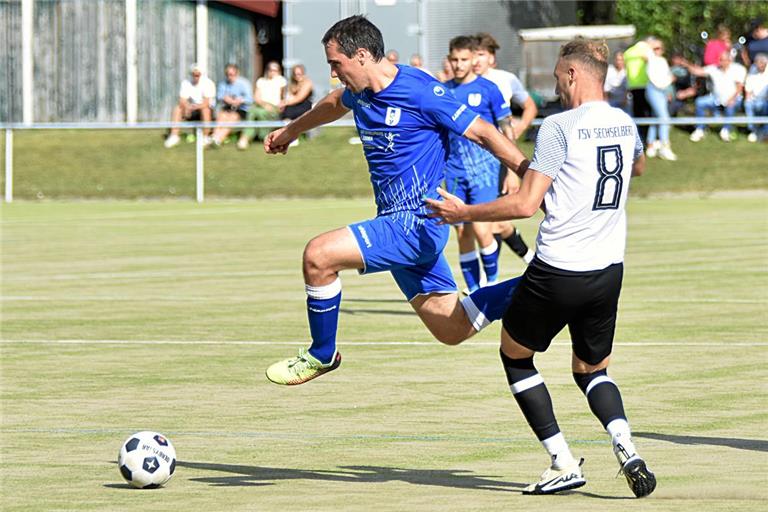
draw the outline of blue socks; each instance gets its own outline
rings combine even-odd
[[[498,278],[498,264],[499,252],[498,250],[499,246],[495,239],[490,245],[481,249],[480,254],[484,270],[486,275],[487,283],[492,284],[496,282]]]
[[[325,364],[331,363],[336,350],[336,336],[341,298],[341,280],[337,277],[335,281],[327,285],[317,287],[305,285],[307,296],[307,306],[309,325],[312,341],[308,352],[314,357]]]
[[[473,251],[466,253],[459,254],[459,258],[461,270],[470,293],[478,289],[480,285],[480,265],[477,252],[473,250]]]
[[[477,332],[488,325],[492,322],[501,318],[507,309],[513,293],[522,276],[516,278],[510,279],[497,284],[483,287],[461,300],[461,303],[471,323]]]

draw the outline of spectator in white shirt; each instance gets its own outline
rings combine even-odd
[[[745,80],[747,72],[742,64],[734,63],[729,50],[720,55],[718,66],[712,65],[702,67],[686,62],[682,63],[692,75],[709,78],[711,82],[711,93],[697,98],[695,102],[696,117],[703,117],[707,111],[712,111],[715,117],[721,117],[720,109],[724,109],[726,118],[732,117],[741,104]],[[699,124],[689,138],[692,142],[699,142],[704,136],[704,124]],[[732,126],[726,123],[719,132],[720,138],[726,142],[730,142]]]
[[[183,80],[180,88],[178,102],[172,112],[172,122],[177,123],[184,121],[201,121],[210,123],[213,117],[213,112],[215,105],[216,87],[213,81],[203,74],[202,68],[197,64],[193,64],[190,68],[190,78]],[[180,127],[173,127],[164,143],[165,148],[172,148],[180,143]],[[204,128],[203,132],[206,137],[210,134],[211,128]]]
[[[660,121],[659,125],[650,125],[647,134],[647,145],[646,154],[650,159],[657,156],[665,160],[676,161],[677,157],[670,147],[669,101],[670,87],[673,81],[673,77],[666,59],[663,55],[664,47],[660,40],[654,38],[649,44],[652,54],[648,56],[647,74],[649,81],[646,87],[646,99],[651,108],[653,115]]]
[[[264,121],[276,120],[279,119],[281,110],[281,103],[284,99],[287,85],[287,80],[282,74],[282,70],[280,64],[275,61],[270,61],[267,65],[264,76],[260,78],[256,81],[254,93],[254,103],[251,108],[249,114],[249,120]],[[271,128],[252,129],[245,132],[249,140],[255,137],[262,139],[273,129]]]
[[[745,93],[744,110],[748,117],[761,116],[768,115],[768,54],[760,53],[755,56],[754,65],[751,69],[745,81],[744,89]],[[757,142],[761,135],[765,136],[768,131],[768,125],[763,125],[759,130],[753,122],[748,125],[749,132],[748,139],[749,142]]]
[[[623,51],[617,51],[614,55],[613,64],[609,64],[604,85],[605,98],[611,106],[622,109],[629,114],[627,81],[626,76],[626,69],[624,63]]]

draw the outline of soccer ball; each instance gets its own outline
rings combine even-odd
[[[146,489],[160,487],[169,481],[175,471],[176,463],[176,453],[171,441],[161,434],[149,431],[141,431],[130,436],[123,444],[119,452],[118,465],[120,472],[124,479],[134,487]]]

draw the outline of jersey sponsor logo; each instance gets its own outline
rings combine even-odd
[[[389,126],[396,126],[399,122],[401,115],[401,109],[394,107],[387,107],[385,118],[385,124]]]
[[[357,228],[367,248],[371,248],[372,244],[368,235],[364,227],[362,226],[357,226]]]
[[[385,138],[387,141],[387,145],[384,149],[385,152],[390,152],[394,153],[395,152],[394,143],[394,138],[399,135],[391,132],[389,132],[385,134]]]
[[[454,113],[451,117],[452,121],[456,121],[463,112],[467,109],[466,105],[462,104]]]
[[[480,93],[470,93],[468,96],[468,104],[473,107],[476,107],[480,105],[482,100],[482,94]]]
[[[371,104],[359,98],[356,100],[358,104],[365,108],[370,108],[371,106]]]
[[[445,94],[445,90],[443,87],[436,85],[433,89],[433,94],[437,96],[442,96]]]

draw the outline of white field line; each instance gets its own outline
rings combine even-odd
[[[274,291],[256,290],[253,295],[212,297],[168,296],[116,296],[112,295],[76,296],[61,297],[46,295],[12,295],[0,296],[0,302],[31,302],[38,301],[71,303],[76,302],[109,301],[142,302],[221,302],[225,301],[238,302],[245,302],[258,299],[265,293],[274,294]],[[642,303],[701,304],[768,304],[768,300],[754,299],[726,299],[688,298],[655,299],[636,299],[626,300],[627,304]],[[257,275],[266,273],[232,273],[233,276]],[[400,298],[393,297],[391,298],[381,298],[382,301],[390,302]],[[356,303],[355,298],[348,298],[347,302]],[[269,275],[282,275],[277,272]],[[298,288],[295,293],[302,293]],[[406,304],[405,298],[401,303]]]
[[[5,345],[19,344],[66,345],[208,345],[293,346],[306,346],[308,341],[277,341],[255,340],[113,340],[98,339],[88,340],[83,339],[35,340],[12,340],[2,339],[0,344]],[[768,347],[768,342],[713,342],[646,341],[642,342],[615,342],[613,346],[632,347],[713,347],[727,348],[732,347]],[[344,346],[427,346],[442,347],[443,345],[436,341],[339,341],[339,345]],[[498,342],[480,341],[468,341],[464,346],[498,346]],[[569,341],[554,341],[553,345],[571,346]]]

